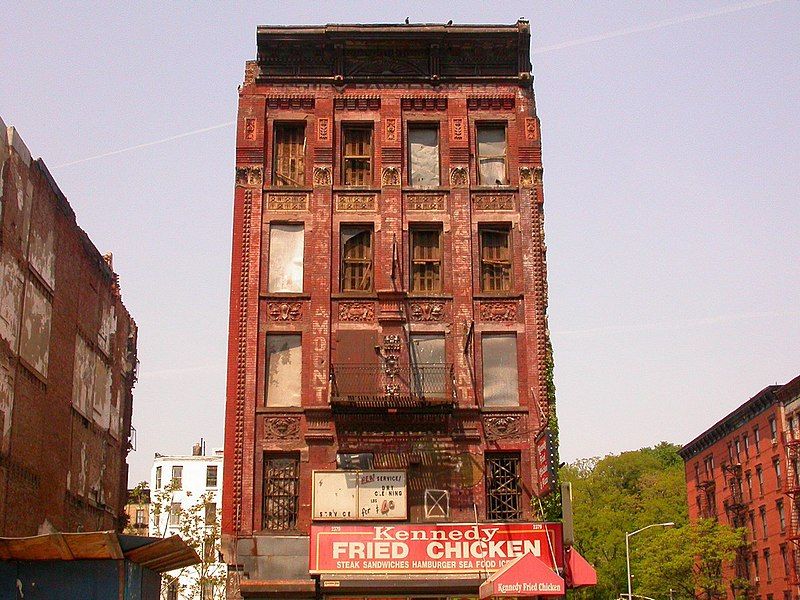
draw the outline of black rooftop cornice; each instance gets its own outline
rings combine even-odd
[[[332,84],[421,82],[435,84],[447,82],[512,83],[527,87],[531,86],[530,27],[528,21],[520,20],[513,25],[378,24],[362,25],[284,26],[258,26],[257,31],[257,83],[311,82]]]

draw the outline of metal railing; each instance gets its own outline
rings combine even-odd
[[[388,406],[401,406],[409,404],[439,404],[452,403],[454,399],[453,364],[417,364],[405,365],[382,362],[367,364],[333,364],[331,371],[331,398],[333,403],[343,404],[363,402],[378,403]]]

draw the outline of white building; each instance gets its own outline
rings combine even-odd
[[[220,522],[222,494],[223,451],[219,448],[209,455],[205,455],[200,444],[196,444],[191,455],[162,456],[156,453],[150,477],[151,500],[149,526],[149,535],[157,537],[168,537],[177,533],[197,551],[203,561],[197,565],[165,574],[162,600],[216,600],[225,598],[226,565],[219,561]]]

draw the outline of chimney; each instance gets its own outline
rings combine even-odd
[[[195,443],[192,448],[192,455],[195,456],[201,456],[202,448],[201,444],[199,443]]]

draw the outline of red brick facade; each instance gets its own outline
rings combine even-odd
[[[725,567],[726,580],[738,578],[747,583],[746,596],[759,600],[798,599],[800,556],[800,524],[795,496],[800,492],[798,444],[800,427],[800,417],[795,416],[800,400],[800,377],[783,386],[776,385],[767,387],[680,450],[686,465],[687,493],[690,519],[713,518],[732,526],[745,528],[747,543],[738,553],[735,562]],[[733,600],[735,591],[730,588],[727,597]]]
[[[53,528],[60,531],[86,531],[118,528],[126,497],[128,452],[136,358],[136,326],[121,300],[117,277],[111,267],[111,256],[103,257],[78,225],[72,210],[41,159],[33,160],[18,133],[0,122],[0,349],[0,536],[28,536]]]
[[[511,456],[519,466],[519,520],[536,520],[539,482],[534,440],[548,423],[546,285],[540,129],[530,79],[528,24],[509,26],[341,26],[258,29],[259,59],[248,64],[239,96],[230,314],[223,518],[227,562],[239,566],[245,580],[274,579],[304,581],[280,567],[258,565],[259,545],[275,534],[306,539],[312,520],[312,471],[337,469],[337,453],[370,453],[376,469],[402,469],[408,474],[409,521],[425,522],[425,490],[432,487],[449,493],[449,522],[488,520],[485,455]],[[297,457],[299,464],[296,521],[275,531],[266,504],[267,461],[280,456]],[[270,266],[282,268],[270,254],[274,226],[302,226],[302,283],[294,292],[270,292]],[[300,335],[299,401],[290,406],[274,394],[268,336]],[[410,347],[427,335],[444,340],[435,400],[408,392],[402,373],[419,374]],[[481,235],[490,230],[510,235],[510,284],[502,292],[481,289]],[[497,347],[516,339],[516,355],[501,358],[503,372],[513,373],[518,400],[488,407],[484,401],[484,372],[492,372],[498,359],[482,352],[492,334],[506,334]],[[346,292],[342,271],[346,229],[365,226],[372,242],[368,289]],[[433,293],[410,290],[414,231],[439,232],[439,286]],[[437,132],[437,185],[412,186],[409,129],[420,125]],[[482,126],[496,126],[505,131],[505,181],[479,181],[477,129]],[[371,132],[368,179],[359,186],[345,185],[345,128],[356,126]],[[302,159],[291,185],[281,185],[283,155],[276,130],[288,124],[298,127],[303,139]],[[391,369],[401,375],[382,383]]]

